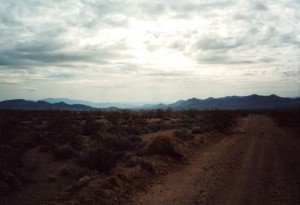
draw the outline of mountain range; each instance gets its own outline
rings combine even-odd
[[[146,102],[128,103],[100,103],[87,101],[81,100],[77,100],[65,98],[44,98],[46,99],[42,99],[39,101],[44,101],[50,103],[56,103],[63,102],[71,105],[76,104],[81,104],[89,106],[96,108],[107,108],[116,107],[121,109],[126,108],[126,109],[139,107],[144,105],[145,103]]]
[[[276,95],[264,96],[254,94],[247,96],[230,96],[219,98],[212,98],[212,97],[205,99],[201,99],[193,98],[186,100],[180,100],[174,103],[167,105],[161,104],[154,107],[163,109],[169,107],[175,110],[190,109],[204,110],[219,109],[244,109],[248,110],[255,109],[253,110],[262,109],[300,109],[300,98],[286,98],[280,97]]]
[[[15,100],[9,100],[0,102],[0,109],[4,109],[23,110],[63,110],[82,111],[89,111],[97,109],[95,108],[94,108],[90,106],[80,104],[76,104],[72,105],[62,102],[56,103],[50,103],[43,101],[36,101],[38,102],[21,99],[17,99]]]
[[[193,98],[186,100],[180,100],[176,102],[170,104],[144,105],[131,104],[105,103],[97,103],[86,101],[77,100],[73,100],[65,98],[49,98],[38,101],[32,101],[20,99],[14,100],[8,100],[0,102],[0,109],[8,109],[31,110],[63,110],[86,111],[95,110],[99,108],[104,108],[105,110],[128,109],[137,109],[141,110],[154,109],[164,109],[171,108],[175,110],[195,109],[200,110],[225,109],[244,109],[248,110],[271,109],[300,109],[300,98],[286,98],[280,97],[276,95],[264,96],[254,94],[247,96],[230,96],[219,98],[213,98],[201,99]]]

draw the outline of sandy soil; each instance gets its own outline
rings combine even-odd
[[[62,161],[54,161],[49,154],[42,153],[37,151],[39,149],[35,148],[25,153],[23,157],[24,169],[34,169],[29,172],[32,176],[28,176],[34,181],[32,182],[20,187],[18,191],[14,192],[10,195],[5,196],[7,197],[0,198],[0,205],[8,205],[12,204],[21,205],[37,205],[44,204],[50,201],[53,201],[60,196],[62,191],[64,191],[66,187],[75,182],[74,180],[64,177],[59,177],[59,171],[67,164]]]
[[[186,166],[184,166],[177,171],[165,176],[161,181],[155,184],[146,191],[138,195],[135,200],[135,204],[157,205],[158,204],[163,205],[217,204],[300,204],[300,145],[299,137],[288,136],[288,132],[276,126],[270,118],[263,116],[255,115],[252,115],[242,120],[233,134],[226,137],[214,145],[196,153]]]

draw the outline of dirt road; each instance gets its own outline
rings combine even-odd
[[[202,204],[300,204],[300,149],[299,138],[291,137],[282,129],[276,126],[274,122],[266,116],[252,115],[240,121],[235,133],[225,138],[213,146],[196,154],[187,166],[164,177],[160,183],[156,184],[145,193],[141,193],[136,199],[135,204],[158,205],[179,205]]]

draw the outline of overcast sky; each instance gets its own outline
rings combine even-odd
[[[63,97],[101,102],[120,102],[143,101],[169,102],[193,97],[202,98],[235,95],[247,95],[255,93],[263,95],[276,94],[282,96],[300,96],[300,0],[266,0],[262,1],[250,0],[203,0],[199,1],[177,0],[158,1],[154,0],[43,0],[1,0],[0,8],[0,100],[20,98],[31,99],[39,99],[47,97]]]

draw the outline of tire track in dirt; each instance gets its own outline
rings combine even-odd
[[[238,133],[228,136],[213,146],[201,151],[190,160],[189,165],[183,167],[179,170],[166,176],[161,182],[153,186],[145,193],[140,194],[136,200],[136,204],[156,205],[157,204],[165,205],[170,204],[174,205],[185,204],[300,204],[300,161],[299,144],[299,140],[292,140],[282,129],[277,127],[269,117],[256,115],[252,115],[240,122],[236,130]]]

